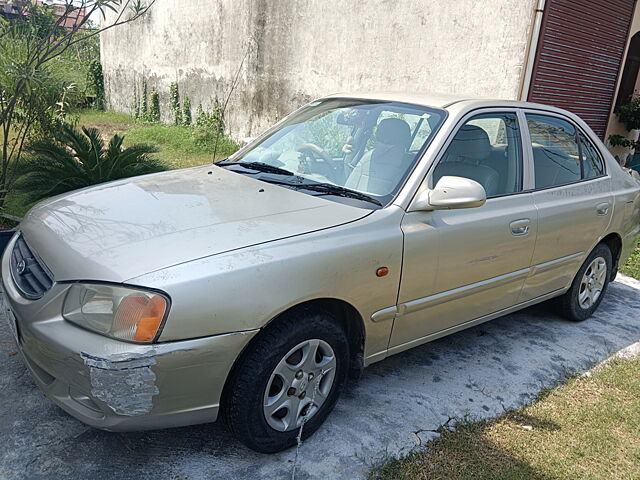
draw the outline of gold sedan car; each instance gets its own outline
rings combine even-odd
[[[218,164],[145,176],[101,185],[46,200],[29,211],[1,259],[6,306],[19,349],[35,380],[52,401],[83,422],[107,430],[152,429],[214,421],[223,415],[238,439],[257,451],[274,452],[293,446],[301,428],[305,437],[317,430],[333,408],[349,375],[393,354],[551,298],[569,320],[584,321],[596,310],[619,266],[632,251],[640,223],[640,181],[617,163],[594,132],[577,116],[559,109],[529,103],[411,95],[372,94],[331,96],[305,105],[227,160]]]

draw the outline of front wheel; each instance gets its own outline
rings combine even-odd
[[[560,299],[561,311],[565,317],[573,321],[582,321],[590,317],[598,307],[602,300],[608,286],[612,267],[612,255],[610,250],[605,244],[599,244],[590,254],[578,272],[570,288]]]
[[[302,426],[302,439],[306,438],[319,428],[336,403],[348,372],[349,347],[344,330],[334,318],[324,313],[300,312],[287,316],[265,330],[242,358],[227,388],[225,407],[228,425],[236,437],[251,449],[265,453],[271,453],[283,450],[296,444],[298,435]]]

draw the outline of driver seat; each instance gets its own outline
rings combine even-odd
[[[377,195],[387,195],[392,193],[406,171],[413,157],[406,154],[411,142],[411,131],[409,125],[404,120],[396,118],[388,118],[383,120],[378,124],[375,136],[376,140],[375,148],[365,153],[348,177],[345,183],[346,188]]]

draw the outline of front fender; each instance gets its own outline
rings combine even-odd
[[[402,212],[398,207],[389,207],[351,224],[203,258],[131,279],[128,283],[156,288],[167,292],[172,297],[172,308],[159,340],[166,341],[187,339],[260,328],[283,311],[306,301],[321,298],[336,298],[351,304],[361,314],[365,324],[365,356],[386,350],[393,321],[371,322],[373,312],[395,305],[401,276],[403,242],[400,227]],[[389,274],[383,277],[376,277],[376,270],[381,266],[389,267]]]

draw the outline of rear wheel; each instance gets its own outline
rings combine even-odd
[[[303,440],[319,428],[336,403],[348,370],[349,348],[344,330],[334,318],[325,313],[298,312],[280,320],[266,329],[241,359],[235,375],[228,385],[225,406],[228,425],[237,438],[250,448],[257,451],[267,453],[277,452],[295,445],[301,426]]]
[[[578,272],[570,288],[560,299],[561,310],[563,315],[567,318],[574,321],[582,321],[590,317],[598,307],[602,300],[608,286],[612,267],[612,255],[610,250],[605,244],[599,244],[590,254]]]

